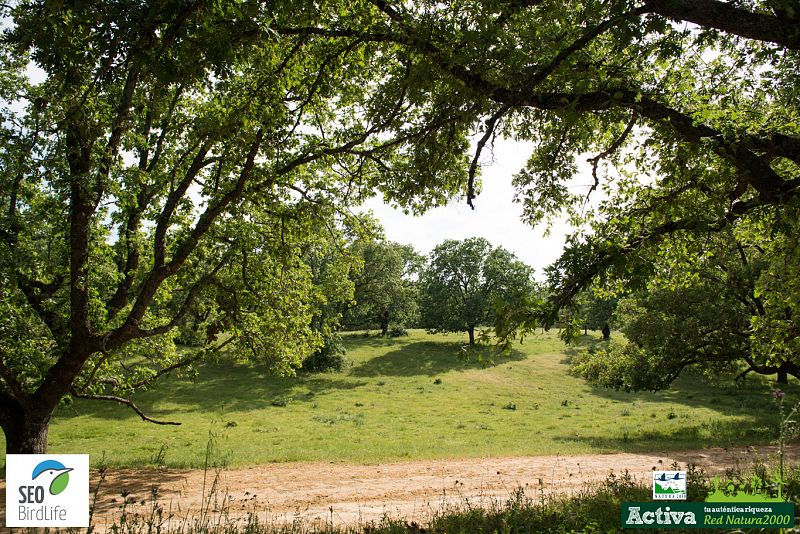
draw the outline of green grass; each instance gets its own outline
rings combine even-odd
[[[273,377],[257,366],[206,364],[195,381],[169,377],[155,390],[138,394],[134,399],[151,417],[181,421],[181,427],[158,426],[141,421],[128,407],[84,400],[58,410],[50,430],[50,453],[91,453],[94,466],[102,460],[110,466],[165,465],[175,467],[202,467],[210,432],[214,434],[219,458],[232,466],[274,462],[312,460],[370,463],[407,459],[672,450],[769,442],[777,432],[777,412],[769,395],[772,386],[766,379],[712,386],[692,377],[680,379],[668,392],[633,394],[597,389],[567,374],[569,350],[552,334],[531,337],[508,357],[498,357],[492,367],[458,357],[466,337],[435,335],[413,330],[409,337],[394,339],[345,335],[351,367],[344,372],[284,378]],[[800,398],[800,387],[789,386],[787,401]]]

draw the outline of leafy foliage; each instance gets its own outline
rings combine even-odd
[[[763,249],[743,245],[729,233],[721,233],[704,242],[705,254],[691,258],[678,255],[671,260],[663,258],[654,263],[661,274],[651,277],[646,287],[636,295],[621,301],[614,320],[625,335],[627,341],[593,349],[574,359],[572,370],[593,382],[618,389],[635,390],[643,389],[658,390],[669,386],[687,367],[712,376],[745,369],[740,377],[749,372],[765,374],[783,373],[798,376],[800,369],[795,358],[776,357],[774,347],[765,352],[758,341],[762,333],[755,329],[770,319],[772,305],[757,292],[756,282],[770,272]]]
[[[370,240],[359,240],[352,245],[351,252],[359,257],[363,264],[362,271],[353,274],[354,292],[354,304],[347,308],[343,322],[346,327],[357,329],[378,327],[384,336],[390,334],[390,328],[395,329],[412,326],[417,322],[418,312],[417,305],[418,295],[417,280],[424,263],[424,258],[413,250],[413,246],[384,241]]]
[[[0,7],[9,22],[0,47],[0,191],[4,208],[0,216],[0,286],[5,314],[0,331],[0,418],[10,451],[43,453],[51,411],[65,397],[87,397],[124,403],[148,419],[124,394],[153,385],[157,377],[191,365],[225,344],[239,357],[260,360],[277,373],[289,373],[318,348],[336,316],[323,310],[328,304],[348,300],[349,259],[326,273],[315,269],[315,257],[329,257],[339,241],[338,227],[351,225],[347,208],[376,193],[413,211],[446,201],[461,189],[468,165],[464,110],[442,105],[436,82],[425,77],[404,47],[347,36],[292,31],[290,25],[311,27],[333,20],[365,26],[369,6],[301,3],[92,2],[57,4],[36,0],[23,0]],[[189,320],[180,337],[206,346],[204,350],[179,353],[174,346],[178,329]]]
[[[422,313],[422,325],[433,331],[456,332],[469,332],[471,345],[475,343],[474,332],[476,327],[493,323],[495,319],[495,308],[502,303],[525,293],[531,286],[532,270],[513,255],[501,247],[492,247],[488,241],[482,238],[472,238],[462,241],[446,240],[431,252],[429,265],[422,275],[420,304]]]

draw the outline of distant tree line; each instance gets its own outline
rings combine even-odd
[[[477,327],[494,325],[496,307],[533,287],[533,270],[502,247],[494,247],[484,238],[470,238],[462,241],[446,240],[435,248],[427,258],[417,253],[411,245],[402,245],[385,240],[360,240],[352,244],[351,249],[360,259],[360,268],[354,270],[351,279],[354,287],[353,298],[343,309],[341,326],[346,329],[376,329],[384,336],[403,332],[406,328],[419,327],[434,331],[467,333],[471,345],[475,344]]]

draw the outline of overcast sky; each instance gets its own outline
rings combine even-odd
[[[570,227],[562,222],[554,224],[548,237],[544,237],[544,227],[535,229],[521,221],[522,205],[513,202],[514,190],[511,184],[512,176],[523,167],[531,151],[530,144],[498,139],[495,145],[493,155],[485,149],[482,159],[482,190],[474,202],[476,209],[471,210],[463,197],[444,207],[433,209],[422,216],[414,217],[384,204],[381,198],[373,198],[364,205],[366,209],[371,209],[382,223],[386,231],[387,238],[400,243],[413,245],[418,252],[427,254],[438,244],[447,239],[463,239],[477,236],[486,238],[495,246],[499,245],[514,253],[518,258],[534,268],[536,277],[541,279],[544,268],[559,256],[563,248],[565,235],[570,231]],[[574,181],[578,187],[590,184],[591,178],[585,173]]]

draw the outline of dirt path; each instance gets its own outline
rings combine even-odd
[[[98,496],[97,510],[99,526],[120,517],[123,502],[127,499],[126,510],[147,514],[152,508],[151,498],[155,490],[159,504],[179,518],[199,516],[204,506],[212,512],[225,503],[230,515],[243,516],[254,509],[262,520],[285,523],[297,518],[316,524],[363,524],[388,515],[422,523],[434,512],[447,505],[463,504],[466,498],[473,504],[485,504],[494,499],[506,499],[515,488],[523,487],[530,496],[538,495],[540,486],[547,492],[570,493],[584,488],[588,483],[604,479],[611,472],[620,473],[627,469],[637,479],[649,480],[652,468],[668,467],[674,462],[681,464],[694,463],[714,473],[736,465],[750,464],[757,459],[766,460],[775,454],[774,447],[719,449],[658,454],[624,454],[463,459],[403,462],[366,466],[331,463],[271,464],[249,468],[225,470],[217,474],[200,470],[178,471],[115,470],[107,472]],[[800,448],[791,448],[790,457],[796,462],[800,457]],[[94,473],[93,488],[100,478]],[[203,494],[213,497],[204,503]]]
[[[524,487],[528,496],[536,496],[542,487],[545,492],[569,493],[582,489],[589,483],[603,479],[611,472],[620,473],[627,469],[637,479],[649,480],[652,468],[668,467],[674,462],[681,464],[693,463],[714,473],[736,465],[750,464],[757,459],[767,460],[775,454],[775,447],[751,447],[653,454],[623,454],[462,459],[403,462],[365,466],[333,463],[303,463],[275,464],[205,473],[201,470],[108,470],[98,492],[95,522],[101,529],[120,517],[124,506],[127,513],[149,515],[153,507],[153,497],[175,524],[187,517],[198,518],[205,508],[211,517],[216,517],[215,511],[225,508],[231,516],[242,517],[255,510],[260,519],[283,524],[297,519],[316,524],[362,524],[388,516],[424,523],[432,512],[441,510],[443,506],[463,504],[467,498],[472,505],[488,504],[493,499],[505,499],[517,488]],[[793,447],[788,453],[794,463],[800,458],[800,447]],[[91,487],[95,488],[100,480],[100,474],[93,471]]]

